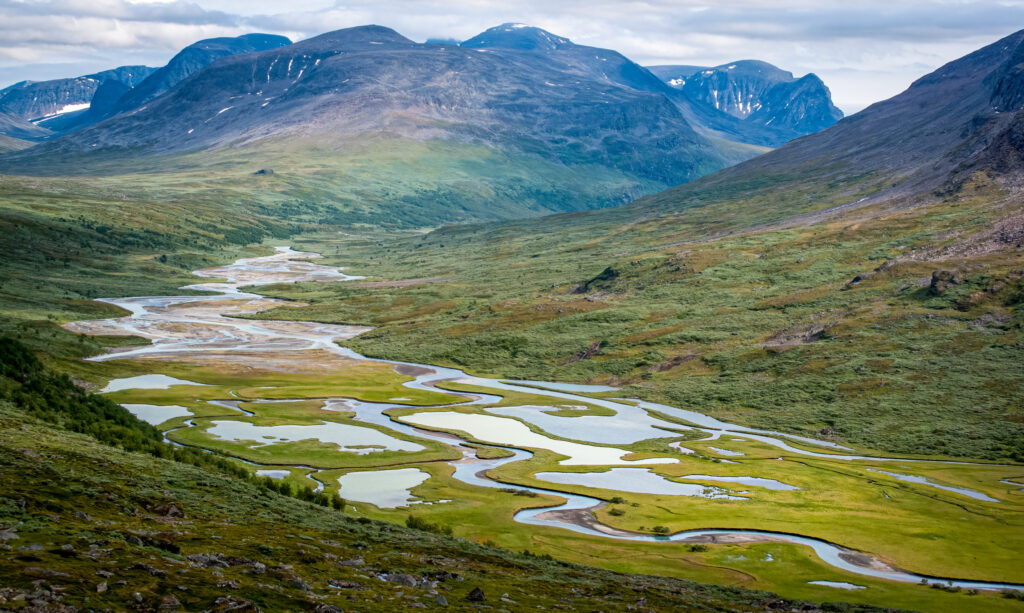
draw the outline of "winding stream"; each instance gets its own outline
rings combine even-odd
[[[281,368],[323,355],[388,364],[413,379],[405,384],[408,388],[436,391],[435,385],[448,380],[496,391],[514,391],[556,398],[575,405],[595,405],[615,411],[615,416],[558,417],[545,412],[553,407],[511,407],[489,410],[494,416],[457,414],[484,423],[480,418],[508,421],[539,438],[513,416],[556,436],[580,442],[557,441],[586,454],[587,448],[600,450],[601,465],[645,466],[678,461],[678,457],[623,461],[620,449],[590,445],[630,444],[644,439],[669,437],[680,430],[695,429],[710,431],[712,439],[734,435],[768,444],[788,453],[841,461],[913,461],[906,459],[843,454],[851,450],[831,442],[735,425],[692,411],[645,401],[598,398],[578,394],[611,390],[605,387],[534,381],[504,381],[471,376],[457,369],[366,358],[335,343],[369,330],[365,327],[301,322],[238,319],[228,316],[252,314],[289,303],[242,291],[247,286],[296,281],[344,281],[358,278],[307,261],[321,256],[280,247],[273,256],[244,259],[227,266],[195,272],[198,276],[227,278],[227,282],[192,284],[182,289],[212,291],[215,295],[136,297],[103,300],[131,312],[123,318],[69,323],[67,327],[76,332],[97,335],[134,335],[152,340],[152,345],[116,348],[91,360],[134,359],[213,358],[257,365],[274,364]],[[800,535],[757,530],[721,529],[690,530],[666,536],[625,532],[596,522],[592,511],[606,504],[600,499],[551,488],[540,488],[504,483],[487,476],[487,471],[532,457],[531,451],[504,446],[497,436],[478,435],[478,439],[511,452],[508,458],[478,460],[466,440],[453,434],[419,429],[416,424],[447,430],[434,412],[416,413],[396,422],[382,411],[402,405],[329,398],[324,408],[354,412],[354,419],[415,437],[434,440],[458,449],[463,458],[452,462],[454,478],[471,485],[490,488],[514,488],[564,498],[564,504],[518,511],[513,519],[524,524],[559,528],[606,538],[648,542],[784,542],[810,547],[826,564],[859,575],[905,582],[933,581],[973,589],[1022,589],[1024,585],[928,577],[896,569],[875,558],[826,541]],[[133,383],[126,379],[113,381],[102,391],[192,383],[158,375],[148,375]],[[467,399],[463,404],[490,404],[500,396],[447,392]],[[242,412],[237,400],[227,399],[211,403]],[[816,447],[819,451],[792,446],[788,440]],[[263,471],[279,478],[282,471]],[[644,471],[643,467],[616,470]],[[523,438],[523,447],[535,439]],[[313,467],[309,476],[317,481]]]

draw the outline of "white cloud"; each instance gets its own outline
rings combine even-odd
[[[536,25],[580,43],[615,49],[643,64],[664,63],[715,65],[738,59],[763,59],[799,75],[816,71],[832,89],[836,103],[850,111],[897,93],[919,76],[1024,25],[1024,0],[734,0],[710,4],[705,0],[521,0],[513,5],[505,0],[346,0],[292,0],[283,14],[279,0],[0,0],[0,86],[25,78],[52,78],[59,67],[78,70],[67,77],[128,63],[160,65],[182,47],[201,38],[265,31],[300,39],[338,28],[374,23],[388,26],[417,41],[433,37],[465,39],[491,26],[511,20]]]

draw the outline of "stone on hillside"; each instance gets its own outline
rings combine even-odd
[[[953,270],[937,270],[932,273],[931,281],[929,287],[929,293],[934,296],[940,295],[953,286],[962,283],[964,279],[961,272]]]
[[[160,610],[176,610],[181,608],[181,603],[172,595],[164,596],[159,607]]]
[[[244,599],[233,596],[221,596],[215,602],[212,611],[216,613],[236,612],[251,613],[262,613],[262,609],[255,604]]]
[[[385,579],[389,582],[394,583],[408,587],[417,587],[419,583],[418,579],[412,575],[404,573],[388,573]]]
[[[166,517],[181,518],[185,518],[185,514],[182,510],[172,503],[159,505],[153,508],[153,512]]]
[[[486,599],[484,593],[480,587],[476,587],[467,595],[466,600],[473,602],[484,602]]]

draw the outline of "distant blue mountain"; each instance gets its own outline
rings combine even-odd
[[[792,74],[763,61],[743,60],[715,67],[683,66],[650,66],[650,70],[670,86],[680,91],[689,98],[746,122],[772,128],[792,138],[819,131],[830,126],[843,117],[843,112],[832,104],[830,92],[821,79],[812,73],[798,79]]]
[[[43,118],[67,113],[87,107],[95,92],[103,83],[111,81],[121,82],[130,88],[137,85],[156,69],[145,66],[124,66],[79,77],[42,81],[23,81],[0,90],[0,112],[13,116],[25,121],[38,121]]]

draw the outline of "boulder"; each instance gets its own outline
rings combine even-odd
[[[242,598],[231,596],[220,596],[214,603],[214,607],[210,610],[216,613],[238,612],[247,613],[262,613],[262,609],[255,604]]]
[[[385,578],[388,582],[394,583],[408,587],[416,587],[420,584],[418,578],[410,574],[404,573],[388,573]]]
[[[962,283],[964,279],[961,272],[953,270],[937,270],[933,272],[928,290],[931,295],[936,296],[940,295],[953,286]]]

